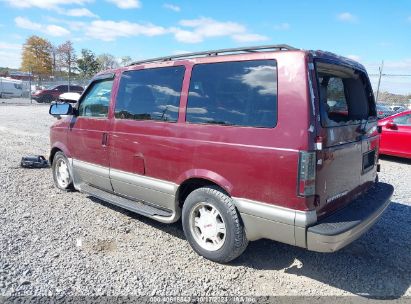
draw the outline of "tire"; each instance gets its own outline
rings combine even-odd
[[[66,191],[70,191],[74,189],[73,185],[73,181],[69,164],[68,160],[64,154],[65,153],[58,151],[55,155],[53,159],[52,168],[53,178],[55,186],[60,189]]]
[[[53,101],[53,97],[50,95],[46,95],[41,98],[41,99],[43,103],[51,103]]]
[[[184,232],[187,239],[194,251],[205,258],[218,263],[226,263],[233,260],[242,254],[248,245],[244,227],[239,214],[235,207],[232,199],[216,187],[202,187],[191,192],[187,197],[184,203],[182,213],[182,223]]]

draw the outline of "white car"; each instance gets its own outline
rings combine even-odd
[[[60,95],[59,96],[59,101],[64,102],[73,103],[77,103],[81,95],[81,94],[74,92],[66,92],[68,93],[64,93]]]

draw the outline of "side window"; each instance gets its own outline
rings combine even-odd
[[[106,79],[91,83],[88,91],[85,96],[81,99],[78,111],[78,116],[91,117],[107,117],[110,101],[112,87],[113,83],[113,79]]]
[[[393,119],[393,122],[399,125],[402,125],[411,126],[411,114],[409,114],[405,115],[399,116]]]
[[[180,66],[171,67],[147,69],[131,71],[125,71],[122,75],[117,95],[115,110],[115,117],[119,119],[150,120],[176,122],[178,118],[181,91],[185,68],[186,67]]]
[[[64,85],[61,85],[57,87],[58,91],[63,92],[67,92],[68,90],[68,86]]]
[[[255,127],[272,128],[276,125],[277,119],[277,68],[275,60],[255,60],[253,61],[247,61],[216,63],[208,64],[199,64],[194,66],[191,78],[187,108],[186,121],[190,123],[246,126]]]

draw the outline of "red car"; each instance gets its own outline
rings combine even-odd
[[[32,98],[38,102],[41,103],[50,103],[50,102],[58,100],[58,99],[61,94],[69,92],[68,87],[68,85],[59,85],[46,89],[38,90],[33,93],[35,94],[32,94]],[[70,92],[82,93],[84,89],[82,86],[76,85],[70,85]]]
[[[389,155],[407,158],[411,158],[411,109],[385,118],[379,121],[378,124],[382,129],[380,145],[380,154],[384,154]]]
[[[62,190],[73,188],[108,202],[164,223],[176,222],[181,218],[184,232],[189,243],[198,254],[216,262],[227,262],[236,258],[244,251],[249,241],[265,238],[321,252],[330,252],[340,249],[358,238],[379,218],[390,203],[393,187],[377,181],[377,161],[379,141],[375,103],[369,79],[363,66],[353,61],[327,52],[299,50],[285,45],[218,50],[160,58],[137,62],[129,66],[100,73],[92,81],[75,106],[67,103],[52,104],[50,114],[60,118],[50,129],[51,148],[50,157],[55,185]]]

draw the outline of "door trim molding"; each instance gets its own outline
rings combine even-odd
[[[175,195],[177,191],[178,185],[174,183],[163,180],[145,176],[134,173],[127,172],[115,169],[110,168],[109,170],[111,179],[137,186],[142,187],[156,191],[165,193],[171,195]]]

